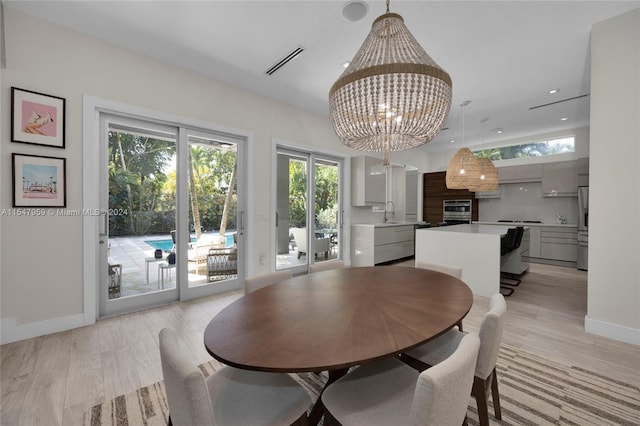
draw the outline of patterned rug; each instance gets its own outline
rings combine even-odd
[[[502,345],[497,367],[503,420],[499,421],[494,418],[491,402],[489,408],[491,425],[604,425],[640,425],[640,389],[593,372],[552,362],[522,350],[506,345]],[[84,425],[99,426],[105,425],[158,426],[167,424],[168,410],[163,383],[159,382],[93,407],[84,415]],[[322,388],[327,375],[303,374],[293,375],[307,390],[314,401]],[[475,400],[471,397],[468,410],[469,425],[478,425],[478,420]],[[199,366],[206,376],[215,372],[215,362]]]

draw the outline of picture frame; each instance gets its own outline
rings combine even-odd
[[[66,207],[66,159],[62,158],[12,153],[12,162],[13,207]]]
[[[12,86],[11,91],[11,136],[13,142],[41,145],[65,149],[66,100],[63,98],[18,88]]]

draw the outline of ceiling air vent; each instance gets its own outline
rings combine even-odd
[[[578,99],[589,96],[589,94],[583,94],[581,95],[553,102],[530,107],[529,110],[531,110],[548,106],[560,103]]]
[[[268,76],[273,74],[289,62],[295,58],[305,50],[302,46],[298,46],[285,56],[265,72]]]

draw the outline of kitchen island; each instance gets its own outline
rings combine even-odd
[[[506,235],[509,228],[514,226],[474,224],[457,225],[416,230],[415,237],[415,260],[419,261],[444,264],[463,268],[462,280],[469,286],[474,294],[490,297],[500,291],[500,269],[508,268],[505,272],[521,273],[528,269],[528,264],[522,261],[522,253],[528,251],[528,227],[525,227],[522,246],[518,249],[502,258],[500,249],[501,237]]]

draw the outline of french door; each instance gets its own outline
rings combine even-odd
[[[98,242],[100,275],[99,294],[99,317],[138,310],[178,300],[184,300],[241,287],[243,230],[240,223],[243,139],[208,131],[103,113],[100,117],[100,220]]]
[[[276,183],[276,270],[291,269],[293,273],[305,273],[309,264],[342,258],[343,211],[342,204],[342,189],[343,160],[336,157],[282,147],[277,147]]]

